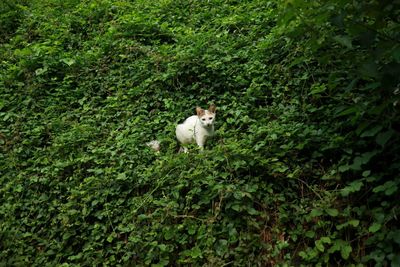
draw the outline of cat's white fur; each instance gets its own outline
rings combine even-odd
[[[182,124],[177,125],[176,130],[176,136],[179,142],[183,145],[192,143],[196,143],[202,151],[203,149],[207,138],[213,136],[214,132],[214,125],[216,113],[216,105],[210,105],[207,111],[199,107],[196,108],[196,113],[198,114],[187,118]],[[183,146],[183,151],[187,153],[187,148]]]
[[[161,147],[160,143],[161,142],[157,140],[153,140],[151,141],[146,143],[147,146],[154,150],[154,151],[159,152]]]

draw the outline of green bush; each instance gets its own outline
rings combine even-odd
[[[370,1],[359,3],[343,0],[319,1],[237,1],[229,0],[191,1],[33,0],[1,3],[0,32],[0,217],[0,266],[182,266],[187,265],[225,266],[352,265],[398,266],[400,262],[400,231],[398,227],[399,207],[397,197],[399,192],[400,68],[399,3],[390,1]],[[194,145],[189,154],[179,154],[174,134],[175,125],[194,113],[195,105],[205,106],[212,102],[217,104],[216,137],[208,143],[204,153],[198,153]],[[155,153],[144,144],[153,139],[161,140],[161,153]]]

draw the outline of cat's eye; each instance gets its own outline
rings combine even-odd
[[[202,117],[202,121],[205,121],[207,119],[203,118]]]
[[[209,120],[212,120],[214,118],[210,117],[209,116]]]

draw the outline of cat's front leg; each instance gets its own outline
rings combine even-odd
[[[200,150],[204,150],[204,146],[206,141],[206,136],[197,136],[196,138],[196,142],[200,149]]]

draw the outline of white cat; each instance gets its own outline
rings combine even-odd
[[[200,149],[203,150],[207,138],[214,134],[214,124],[216,113],[216,106],[212,104],[209,107],[207,111],[199,107],[196,108],[196,113],[198,114],[187,118],[182,124],[177,125],[176,130],[176,136],[179,142],[184,145],[196,142]],[[183,151],[187,154],[187,148],[183,146]]]

